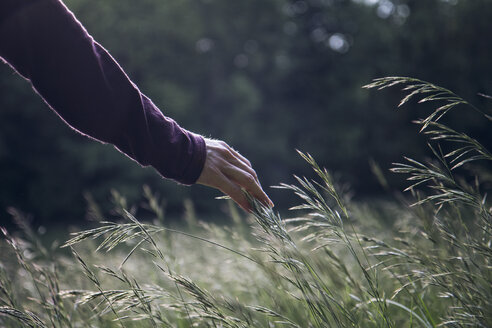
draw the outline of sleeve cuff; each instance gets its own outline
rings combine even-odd
[[[185,169],[182,178],[175,180],[181,183],[187,185],[195,184],[200,176],[204,166],[206,158],[206,146],[204,138],[202,136],[189,132],[188,131],[189,136],[192,146],[192,155],[189,163]]]

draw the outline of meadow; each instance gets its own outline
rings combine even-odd
[[[292,216],[285,218],[251,199],[255,209],[251,215],[243,215],[230,203],[227,224],[201,222],[190,203],[182,225],[176,226],[168,223],[159,198],[146,188],[145,219],[139,217],[142,208],[129,205],[121,195],[114,194],[114,206],[110,220],[92,203],[89,215],[95,220],[91,229],[75,232],[60,244],[46,246],[37,232],[31,228],[20,210],[9,210],[22,231],[11,234],[2,228],[0,282],[0,325],[6,327],[441,327],[492,327],[492,210],[487,195],[492,155],[480,142],[442,123],[444,116],[453,109],[476,111],[485,120],[492,120],[491,116],[444,88],[412,78],[389,77],[373,81],[367,88],[403,87],[405,94],[400,106],[414,99],[436,105],[427,117],[416,122],[428,140],[434,159],[404,159],[403,163],[395,164],[393,171],[407,176],[409,186],[405,192],[394,194],[392,201],[361,203],[352,201],[327,170],[319,166],[310,154],[298,152],[313,169],[315,178],[296,177],[296,185],[281,184],[277,187],[299,196],[299,205],[292,208]],[[384,174],[374,165],[374,170],[384,185]]]

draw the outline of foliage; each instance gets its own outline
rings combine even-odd
[[[97,41],[106,47],[140,88],[168,115],[190,130],[227,141],[252,161],[265,187],[291,179],[291,174],[308,175],[310,170],[291,152],[297,148],[316,155],[316,159],[332,171],[341,173],[361,198],[382,192],[371,173],[368,158],[375,158],[384,171],[405,151],[408,155],[421,157],[426,151],[419,138],[415,138],[409,112],[394,113],[390,109],[397,94],[390,91],[387,97],[377,97],[360,89],[361,85],[377,76],[406,75],[434,81],[458,92],[481,108],[486,99],[476,96],[476,92],[490,93],[492,43],[488,41],[492,32],[492,2],[488,0],[460,1],[428,0],[242,0],[186,0],[168,1],[146,0],[64,0]],[[182,199],[190,198],[201,212],[218,212],[209,199],[214,196],[199,188],[176,188],[173,183],[162,182],[152,170],[143,170],[110,147],[98,144],[76,135],[53,115],[25,82],[15,76],[7,66],[0,68],[0,218],[8,219],[3,210],[11,205],[35,213],[42,224],[73,221],[83,217],[85,203],[82,195],[89,193],[103,207],[109,208],[108,189],[113,188],[126,195],[132,203],[142,199],[138,186],[146,184],[166,195],[167,211],[174,214],[182,213]],[[489,131],[487,125],[473,115],[448,115],[450,122],[486,142]],[[285,207],[295,201],[288,194],[273,189],[271,196]],[[392,186],[401,187],[404,182],[394,176],[387,176]],[[427,108],[415,109],[420,117]]]
[[[231,206],[232,225],[224,226],[202,223],[198,227],[193,216],[186,217],[189,224],[186,232],[164,226],[158,200],[146,189],[146,194],[156,218],[153,223],[141,223],[122,198],[117,196],[116,212],[120,214],[121,222],[100,222],[96,228],[76,233],[62,246],[73,254],[54,255],[40,244],[28,225],[22,225],[28,241],[3,232],[16,260],[11,257],[4,258],[0,279],[0,321],[4,326],[55,327],[191,327],[395,327],[399,326],[422,327],[492,327],[492,212],[479,178],[472,184],[454,174],[458,169],[466,172],[471,162],[492,160],[490,153],[477,141],[436,121],[445,110],[441,105],[425,119],[418,122],[429,137],[435,160],[423,162],[408,158],[406,164],[396,164],[393,171],[405,174],[412,185],[408,188],[416,198],[414,205],[388,204],[381,209],[352,202],[342,194],[328,171],[321,168],[309,154],[300,153],[317,174],[317,179],[295,177],[298,184],[282,184],[278,188],[290,190],[300,198],[301,204],[292,208],[298,216],[283,220],[279,214],[251,199],[254,208],[253,215],[242,221]],[[409,94],[404,101],[417,96],[423,101],[467,104],[448,90],[420,80],[396,77],[375,80],[368,88],[384,88],[402,83]],[[381,227],[380,216],[392,215],[392,227]],[[444,153],[440,143],[450,143],[452,149]],[[22,213],[11,211],[21,224]]]

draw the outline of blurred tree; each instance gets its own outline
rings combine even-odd
[[[425,107],[395,112],[400,95],[395,90],[376,96],[360,87],[377,77],[392,75],[413,76],[445,86],[483,107],[486,99],[476,96],[477,92],[491,93],[491,32],[492,2],[487,0],[464,1],[452,0],[190,0],[163,1],[151,0],[66,0],[67,4],[95,38],[108,49],[142,90],[168,115],[190,130],[226,140],[251,159],[265,186],[289,180],[293,173],[306,174],[304,163],[295,155],[294,148],[311,152],[321,164],[343,175],[360,195],[374,194],[379,188],[370,171],[368,160],[373,157],[385,170],[404,153],[414,156],[426,149],[414,135],[416,127],[408,122],[424,115]],[[134,200],[141,196],[141,184],[149,184],[167,198],[169,211],[180,211],[183,199],[192,198],[201,211],[214,211],[218,203],[210,202],[213,192],[202,188],[182,188],[161,180],[151,169],[143,170],[108,146],[97,144],[73,133],[33,94],[28,85],[5,67],[0,67],[0,209],[12,205],[34,213],[45,221],[62,221],[83,217],[84,203],[82,194],[88,190],[98,201],[107,198],[112,187]],[[491,142],[486,126],[472,113],[459,112],[449,117],[482,141]],[[282,207],[285,195],[272,191],[274,201]]]

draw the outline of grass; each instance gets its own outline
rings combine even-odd
[[[479,171],[470,179],[470,166],[482,163],[483,171],[492,159],[491,153],[476,140],[441,123],[443,115],[458,106],[471,107],[489,120],[489,115],[473,107],[450,91],[416,79],[393,77],[376,80],[366,88],[384,88],[401,84],[407,93],[402,104],[415,97],[422,102],[434,102],[439,105],[428,117],[416,122],[427,137],[435,159],[423,161],[407,158],[404,163],[395,164],[393,171],[407,176],[410,185],[407,189],[414,202],[407,204],[409,197],[398,196],[397,200],[380,205],[354,203],[340,192],[329,172],[319,166],[311,155],[299,152],[316,174],[316,179],[297,177],[297,184],[278,186],[299,196],[300,204],[292,209],[294,216],[288,219],[250,199],[255,208],[252,215],[244,217],[230,205],[230,225],[222,226],[198,221],[189,203],[186,219],[187,226],[178,229],[165,224],[165,217],[159,201],[147,188],[144,192],[148,201],[147,210],[153,212],[153,220],[138,221],[135,208],[128,208],[124,198],[115,193],[115,211],[120,219],[114,222],[100,220],[93,229],[77,232],[60,248],[46,249],[19,211],[10,210],[24,233],[12,237],[4,228],[0,271],[0,325],[7,327],[332,327],[492,327],[492,226],[490,202],[480,181],[487,172]],[[93,203],[90,213],[99,219],[103,217]],[[392,226],[382,226],[383,218],[392,217]]]

